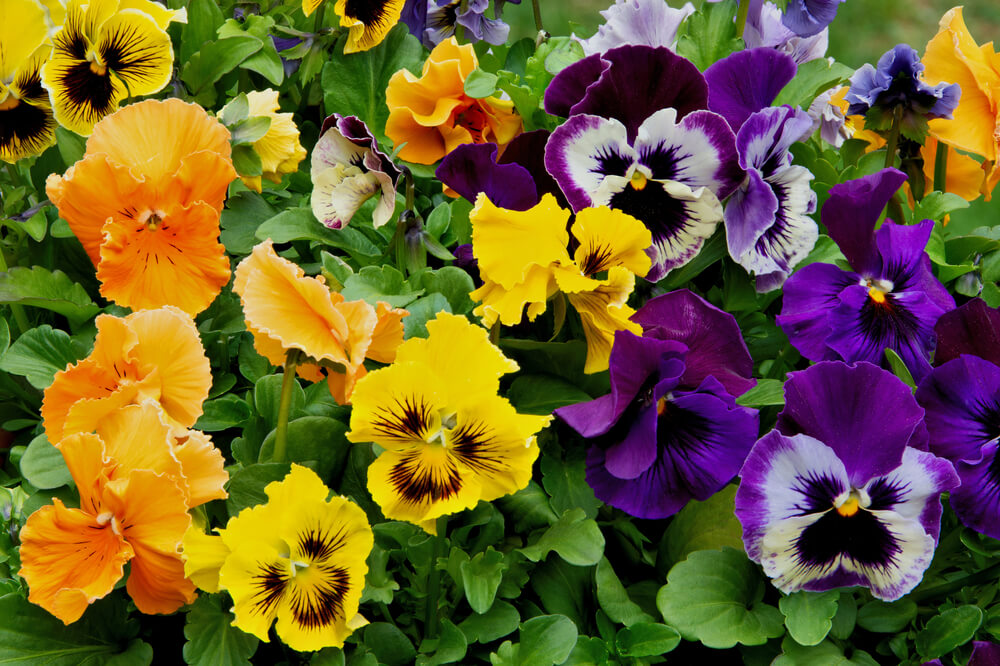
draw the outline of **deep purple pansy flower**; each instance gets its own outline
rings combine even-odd
[[[723,116],[736,133],[750,115],[769,107],[783,88],[793,79],[797,71],[796,63],[787,54],[768,48],[756,48],[736,52],[711,65],[704,73],[709,88],[708,109]]]
[[[694,13],[694,6],[689,2],[679,9],[673,8],[662,0],[615,0],[615,4],[600,13],[605,18],[605,24],[599,27],[597,33],[588,39],[580,40],[586,55],[598,54],[622,45],[643,45],[653,47],[665,47],[673,49],[677,39],[678,30],[685,19]]]
[[[875,129],[888,129],[895,108],[902,107],[902,126],[904,130],[918,131],[926,119],[951,118],[961,96],[961,90],[958,84],[939,83],[933,86],[925,84],[919,77],[924,67],[916,50],[905,44],[899,44],[879,58],[876,68],[866,63],[850,77],[850,88],[844,99],[849,103],[847,114],[852,115],[866,115],[871,109],[879,113],[876,118],[869,117],[868,125]]]
[[[980,299],[975,299],[941,317],[936,327],[940,336],[935,361],[940,357],[944,362],[933,369],[919,385],[915,398],[925,410],[931,451],[953,462],[963,484],[950,494],[951,505],[962,524],[994,538],[1000,538],[1000,458],[997,454],[1000,443],[1000,364],[1000,311],[990,308]]]
[[[907,177],[897,169],[884,169],[877,173],[833,186],[822,210],[822,221],[853,269],[849,271],[827,263],[810,264],[793,274],[784,285],[782,311],[776,321],[797,350],[811,360],[865,361],[886,366],[885,349],[892,349],[900,356],[917,382],[930,370],[929,357],[935,346],[934,325],[940,315],[954,308],[954,300],[945,287],[934,277],[925,248],[933,228],[933,222],[928,220],[912,226],[899,225],[887,220],[877,232],[875,226],[885,205]]]
[[[737,138],[740,166],[747,171],[747,179],[733,193],[725,209],[726,235],[730,256],[749,272],[756,275],[756,290],[765,292],[781,287],[794,268],[812,250],[818,237],[818,227],[810,215],[816,209],[816,196],[809,185],[814,176],[805,167],[793,165],[789,147],[812,129],[812,120],[805,112],[786,106],[769,108],[751,115],[738,131]]]
[[[1000,645],[991,642],[981,641],[972,641],[973,649],[968,662],[966,666],[1000,666]],[[922,666],[943,666],[941,659],[933,659],[922,664]]]
[[[838,7],[844,0],[789,0],[785,13],[782,20],[785,26],[798,35],[804,37],[815,35],[828,27],[835,18]]]
[[[920,425],[924,414],[906,385],[894,375],[867,363],[822,362],[803,371],[790,373],[785,386],[786,402],[775,429],[756,442],[741,471],[734,509],[743,527],[743,540],[749,557],[760,564],[777,587],[788,594],[799,590],[822,591],[855,584],[869,588],[874,597],[889,601],[899,598],[917,586],[932,558],[940,530],[941,507],[940,494],[960,482],[950,462],[912,445],[914,438],[927,438]]]
[[[353,116],[342,117],[337,113],[325,119],[311,159],[311,173],[314,190],[311,196],[312,210],[319,221],[329,228],[339,229],[346,225],[361,206],[371,197],[379,197],[372,215],[374,226],[378,227],[389,221],[395,209],[395,185],[400,173],[387,155],[380,151],[376,139],[364,122]]]
[[[665,518],[677,512],[692,499],[704,500],[718,491],[734,477],[758,433],[757,411],[736,405],[734,397],[753,387],[752,362],[734,318],[684,289],[649,300],[632,318],[644,328],[642,338],[627,331],[617,331],[610,359],[611,393],[593,401],[559,408],[554,413],[585,437],[595,440],[587,455],[587,480],[600,500],[640,518]]]
[[[812,60],[824,57],[828,47],[828,29],[825,28],[814,35],[807,37],[801,37],[783,24],[784,13],[773,3],[752,0],[744,31],[743,38],[747,48],[766,47],[786,53],[799,65]]]

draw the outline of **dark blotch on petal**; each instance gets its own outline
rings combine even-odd
[[[796,542],[799,561],[810,566],[821,566],[831,562],[843,554],[862,564],[872,566],[889,566],[901,549],[885,526],[873,514],[861,509],[851,516],[843,516],[834,510],[830,510],[814,523],[805,528]]]

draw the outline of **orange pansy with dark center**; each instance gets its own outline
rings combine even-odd
[[[52,175],[47,182],[48,194],[81,242],[96,267],[102,295],[121,305],[141,310],[173,304],[193,316],[206,308],[230,278],[229,263],[224,247],[218,242],[220,213],[229,183],[235,178],[227,129],[198,106],[173,99],[162,101],[147,101],[128,106],[99,122],[87,143],[87,154],[62,176]]]

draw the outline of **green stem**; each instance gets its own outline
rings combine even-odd
[[[317,35],[321,32],[324,26],[323,21],[326,6],[325,3],[321,3],[316,9],[316,13],[314,25],[314,31]]]
[[[738,8],[738,12],[736,17],[737,35],[740,38],[744,37],[743,36],[748,15],[750,2],[747,0],[740,0]]]
[[[544,29],[540,9],[540,0],[532,0],[533,11],[534,15],[534,19],[536,30],[540,33],[544,32]]]
[[[933,181],[934,189],[941,192],[946,192],[946,182],[948,149],[948,145],[941,141],[938,141],[935,157]]]
[[[943,597],[968,587],[989,583],[995,583],[1000,575],[1000,562],[981,571],[971,573],[950,581],[918,590],[910,595],[910,599],[917,603],[927,600]]]
[[[894,166],[901,128],[903,109],[902,105],[897,105],[894,110],[893,114],[893,118],[886,146],[886,154],[885,167],[889,168]]]
[[[272,457],[272,462],[284,462],[287,450],[287,432],[293,385],[296,381],[295,376],[295,370],[300,360],[301,352],[296,349],[292,349],[287,352],[283,373],[284,372],[279,403],[277,424],[275,435],[275,442]]]
[[[436,526],[437,535],[434,544],[431,565],[427,580],[427,601],[425,620],[425,638],[436,638],[438,629],[438,604],[440,593],[440,572],[437,566],[437,560],[444,555],[444,548],[446,544],[447,516],[442,516],[437,519]]]
[[[9,303],[12,314],[19,330],[20,334],[26,333],[31,327],[23,307],[19,304],[15,303]],[[0,248],[0,273],[5,273],[9,270],[2,248]]]
[[[489,332],[489,338],[491,343],[496,346],[499,346],[500,336],[500,331],[501,323],[498,318],[494,323]]]

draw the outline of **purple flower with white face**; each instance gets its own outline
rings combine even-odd
[[[817,34],[828,27],[835,18],[838,7],[844,0],[789,0],[785,13],[782,19],[785,26],[796,34],[802,37],[809,37]]]
[[[424,45],[431,49],[442,41],[455,34],[456,26],[461,26],[466,30],[465,35],[469,42],[483,41],[497,45],[506,43],[510,28],[501,18],[486,18],[485,13],[489,6],[489,0],[467,0],[463,9],[461,0],[427,0],[426,25],[422,38]]]
[[[1000,311],[988,307],[983,300],[977,298],[941,317],[935,327],[940,337],[935,362],[944,361],[928,374],[917,388],[916,399],[925,410],[931,451],[953,462],[963,484],[950,494],[951,505],[962,524],[994,538],[1000,538],[1000,458],[997,454],[1000,441],[1000,365]]]
[[[329,228],[339,229],[348,223],[360,207],[371,197],[378,196],[378,201],[372,215],[374,226],[378,227],[389,221],[395,209],[395,184],[400,174],[387,155],[380,151],[376,140],[363,121],[353,116],[342,117],[338,114],[333,114],[325,120],[311,159],[311,174],[314,189],[311,198],[312,210],[317,219]]]
[[[809,215],[816,210],[816,196],[809,185],[814,176],[804,167],[793,165],[789,147],[812,130],[812,120],[805,112],[786,106],[769,108],[751,115],[738,131],[737,138],[740,166],[747,171],[747,179],[734,191],[725,209],[726,235],[730,256],[749,272],[756,275],[756,290],[766,292],[780,287],[795,267],[812,250],[818,237],[818,227]]]
[[[933,222],[928,220],[912,226],[899,225],[887,220],[877,232],[874,227],[887,202],[907,178],[897,169],[884,169],[877,173],[834,186],[822,210],[822,221],[831,237],[838,245],[853,270],[844,270],[832,264],[813,263],[794,273],[784,285],[782,311],[776,320],[793,346],[805,357],[814,361],[828,360],[865,361],[886,367],[885,350],[892,349],[900,356],[917,382],[930,370],[929,357],[935,346],[934,324],[943,313],[954,308],[954,300],[947,290],[933,275],[929,258],[924,250],[933,228]]]
[[[734,397],[753,387],[752,362],[734,318],[684,289],[649,300],[632,318],[644,328],[642,338],[627,331],[617,331],[610,359],[611,393],[593,401],[556,409],[554,413],[585,437],[595,440],[587,455],[587,480],[600,500],[640,518],[665,518],[677,512],[692,499],[704,500],[720,490],[734,477],[758,433],[758,412],[736,405]]]
[[[599,27],[597,33],[588,39],[580,40],[586,55],[598,54],[622,45],[643,45],[653,47],[665,47],[673,49],[677,39],[677,32],[684,20],[694,12],[694,6],[689,2],[679,9],[672,8],[662,0],[615,0],[615,4],[600,13],[605,18],[605,24]]]
[[[907,386],[895,376],[868,363],[823,362],[790,375],[785,385],[786,402],[775,429],[756,442],[741,471],[734,509],[743,527],[743,539],[749,558],[760,563],[777,588],[788,594],[799,590],[822,591],[855,584],[867,587],[876,598],[891,601],[902,597],[919,583],[932,558],[940,530],[940,494],[960,483],[950,462],[924,450],[927,434],[921,426],[923,413]]]
[[[767,47],[787,54],[799,65],[812,60],[824,57],[828,47],[828,29],[824,28],[813,36],[801,37],[783,24],[784,14],[773,2],[751,2],[743,37],[747,49]]]

